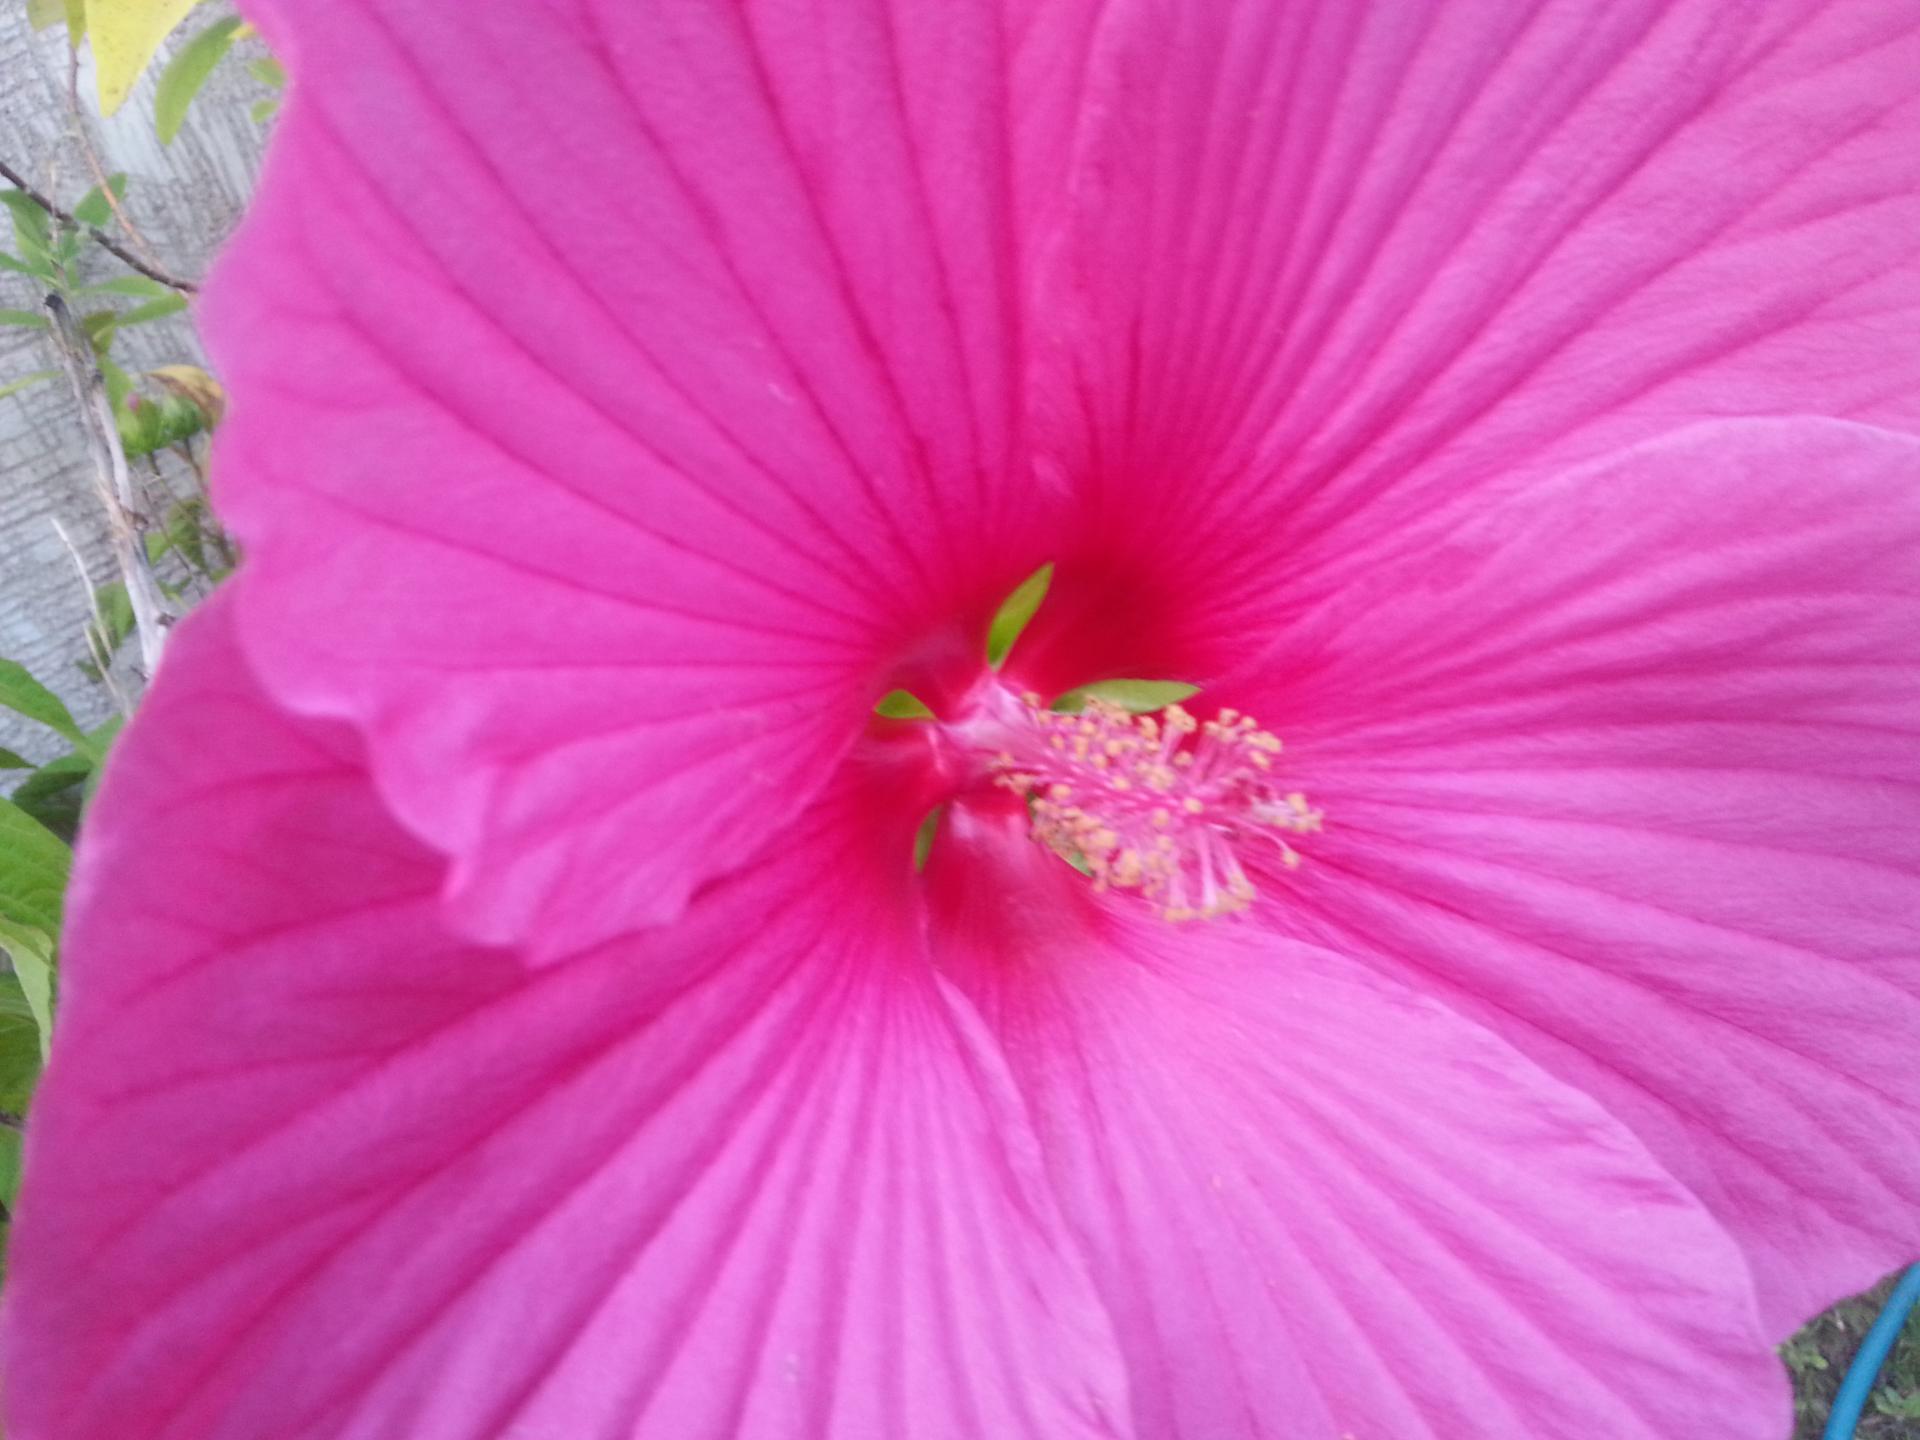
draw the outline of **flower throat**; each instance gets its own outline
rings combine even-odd
[[[985,671],[940,715],[906,690],[892,690],[874,706],[882,720],[921,723],[947,800],[927,814],[915,839],[915,865],[924,865],[947,804],[980,804],[986,792],[1010,792],[1024,802],[1032,837],[1092,880],[1096,889],[1132,891],[1170,921],[1209,919],[1245,910],[1257,895],[1249,869],[1296,868],[1301,858],[1291,839],[1320,830],[1322,816],[1299,792],[1284,790],[1273,770],[1282,742],[1249,716],[1224,708],[1213,719],[1199,720],[1179,703],[1197,693],[1197,686],[1166,680],[1105,680],[1072,690],[1049,704],[1037,692],[1017,690],[997,673],[1049,594],[1054,566],[1044,565],[1011,593],[992,618],[985,645]]]

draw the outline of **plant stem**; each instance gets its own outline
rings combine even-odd
[[[170,616],[148,559],[136,517],[131,477],[112,406],[91,349],[62,297],[50,293],[44,302],[51,320],[50,329],[71,389],[85,417],[95,469],[96,488],[107,517],[112,544],[133,613],[145,673],[150,680],[159,666]]]

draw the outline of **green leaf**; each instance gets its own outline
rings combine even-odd
[[[885,718],[908,720],[930,720],[935,718],[934,712],[923,702],[909,692],[901,689],[895,689],[883,696],[874,706],[875,713]]]
[[[257,80],[276,90],[282,90],[286,87],[287,77],[284,67],[273,57],[264,57],[250,61],[247,67],[249,73]]]
[[[83,734],[64,703],[17,662],[0,658],[0,705],[52,729],[64,737],[77,743],[83,739]]]
[[[125,405],[128,396],[132,390],[132,380],[123,369],[105,355],[103,347],[96,346],[96,360],[102,375],[110,403],[117,411]]]
[[[1182,682],[1132,679],[1110,679],[1097,682],[1068,691],[1053,702],[1050,708],[1060,713],[1074,713],[1083,709],[1089,700],[1097,699],[1135,714],[1150,713],[1183,701],[1198,693],[1200,687]]]
[[[53,1020],[54,968],[54,942],[51,936],[42,931],[0,919],[0,948],[8,957],[39,1032],[41,1058],[44,1063],[50,1044]]]
[[[178,293],[172,293],[163,298],[156,299],[118,314],[116,323],[122,328],[147,323],[171,316],[185,310],[188,304],[186,296]]]
[[[99,185],[91,188],[73,210],[73,217],[83,224],[95,228],[105,227],[112,218],[112,207]],[[117,173],[109,177],[108,181],[114,200],[124,199],[128,177],[123,173]]]
[[[38,312],[7,308],[0,310],[0,325],[28,328],[46,328],[48,321],[46,316]]]
[[[38,1026],[17,977],[9,972],[0,972],[0,1110],[16,1116],[26,1114],[42,1067]]]
[[[130,600],[123,582],[115,581],[97,587],[94,593],[94,602],[100,617],[99,622],[90,622],[86,628],[86,637],[89,653],[97,666],[111,657],[134,629],[134,617]],[[149,556],[154,559],[152,548],[149,543]],[[150,543],[155,537],[150,534],[147,538]]]
[[[116,409],[115,417],[123,450],[129,459],[145,456],[165,446],[164,421],[158,406],[139,397],[130,397],[128,403]]]
[[[49,369],[32,372],[0,387],[0,398],[4,398],[21,392],[35,385],[57,378],[59,372]]]
[[[32,769],[36,768],[33,762],[27,760],[15,752],[0,746],[0,768],[11,769]]]
[[[16,1205],[21,1178],[22,1131],[10,1125],[0,1126],[0,1201],[10,1215]],[[0,1227],[0,1248],[4,1248],[4,1227]]]
[[[996,670],[1002,666],[1014,645],[1038,610],[1048,591],[1054,571],[1054,564],[1050,562],[1041,567],[1018,586],[999,607],[989,625],[986,652],[987,663]]]
[[[169,144],[177,135],[194,100],[215,68],[231,47],[243,21],[234,16],[217,21],[197,34],[173,56],[159,77],[155,95],[155,118],[158,137],[163,144]]]
[[[205,551],[206,526],[207,522],[204,505],[199,499],[195,498],[176,503],[167,513],[164,526],[164,537],[167,547],[177,551],[195,568],[204,572],[209,568]]]
[[[44,272],[29,265],[8,253],[0,251],[0,269],[31,276],[37,279],[44,279],[48,278]]]
[[[44,263],[49,262],[51,241],[48,213],[37,201],[18,189],[0,190],[0,203],[5,205],[10,213],[17,246],[30,262],[37,261]]]
[[[158,400],[132,396],[116,414],[122,444],[130,459],[188,440],[207,428],[207,418],[201,408],[177,396],[166,396]],[[148,553],[157,561],[165,551],[165,539],[148,535]]]
[[[119,319],[119,313],[113,310],[96,310],[81,317],[80,326],[94,352],[97,359],[104,356],[112,344]]]
[[[71,754],[47,763],[21,782],[11,797],[15,804],[57,836],[70,842],[76,830],[84,800],[83,782],[88,781],[95,771],[94,763],[83,755]]]
[[[255,102],[249,109],[250,118],[255,125],[263,125],[277,113],[280,103],[277,99],[267,98]]]
[[[61,912],[71,860],[71,849],[57,836],[11,801],[0,798],[0,918],[55,934],[59,932]]]
[[[65,0],[27,0],[26,9],[30,25],[36,32],[44,30],[57,23],[62,23],[66,17]]]
[[[913,858],[914,869],[917,873],[925,869],[945,808],[943,804],[930,810],[917,828],[914,841]]]
[[[163,298],[176,293],[166,286],[145,276],[135,275],[125,275],[79,287],[78,294],[108,293],[126,295],[144,299]]]

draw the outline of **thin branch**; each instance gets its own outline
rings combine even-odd
[[[71,130],[95,183],[111,213],[119,223],[131,246],[150,267],[158,267],[159,261],[144,235],[135,224],[115,193],[93,143],[91,128],[79,94],[78,48],[70,38],[70,59],[67,94]]]
[[[148,558],[136,517],[131,476],[111,403],[92,351],[63,298],[52,293],[44,301],[51,323],[49,328],[71,388],[86,420],[89,446],[94,461],[96,488],[107,518],[114,554],[132,609],[146,675],[150,679],[157,670],[165,640],[165,628],[171,617]]]
[[[150,264],[97,228],[76,219],[72,213],[55,204],[4,161],[0,161],[0,176],[64,224],[78,229],[103,248],[134,270],[161,284],[186,294],[198,293],[199,285],[174,275],[157,266]]]

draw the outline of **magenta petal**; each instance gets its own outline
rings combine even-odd
[[[1529,490],[1299,620],[1257,668],[1297,774],[1329,817],[1284,905],[1304,931],[1375,955],[1422,988],[1434,988],[1623,1116],[1749,1247],[1772,1335],[1920,1251],[1920,837],[1920,440],[1826,422],[1741,423],[1701,428]]]
[[[1069,943],[1039,953],[984,1001],[1031,1103],[1067,1211],[1091,1249],[1131,1365],[1137,1433],[1160,1440],[1523,1437],[1533,1440],[1737,1440],[1784,1435],[1791,1424],[1783,1371],[1759,1331],[1744,1259],[1703,1207],[1614,1118],[1479,1027],[1344,958],[1240,924],[1175,928],[1130,915],[1106,946]]]
[[[1920,256],[1920,0],[1538,0],[1402,0],[1380,3],[1225,1],[1151,6],[1152,22],[1111,28],[1096,71],[1120,96],[1082,174],[1080,240],[1061,267],[1054,303],[1081,316],[1061,395],[1090,467],[1155,551],[1192,541],[1194,567],[1304,564],[1298,552],[1330,527],[1380,522],[1379,497],[1416,506],[1463,489],[1521,480],[1698,419],[1811,412],[1920,429]]]
[[[1032,489],[1017,456],[1023,257],[1072,117],[1070,73],[1028,114],[1009,113],[1013,71],[1070,57],[1083,4],[1063,5],[1014,35],[996,5],[611,3],[462,5],[333,0],[261,7],[296,81],[260,198],[206,305],[209,333],[235,402],[222,453],[223,501],[253,560],[241,612],[248,649],[274,695],[304,711],[350,718],[366,735],[381,788],[409,826],[456,859],[453,900],[468,934],[554,953],[674,913],[700,878],[736,863],[818,789],[880,691],[883,643],[978,577],[974,560],[1014,533],[1011,499]]]
[[[1063,1231],[1003,1068],[964,1011],[944,996],[886,908],[838,885],[846,829],[808,819],[786,862],[719,885],[675,927],[540,971],[450,940],[436,918],[439,863],[382,817],[345,750],[263,706],[216,603],[182,632],[90,821],[58,1046],[35,1111],[6,1297],[7,1433],[22,1440],[473,1440],[485,1436],[791,1440],[1127,1437],[1125,1386],[1104,1315]]]

